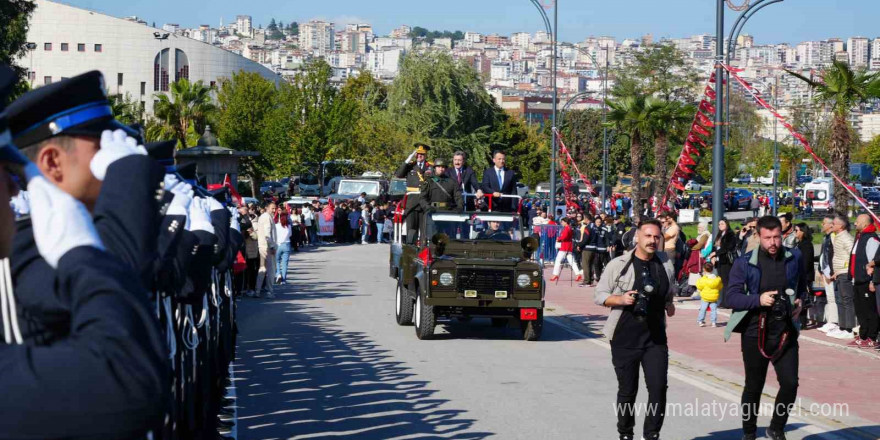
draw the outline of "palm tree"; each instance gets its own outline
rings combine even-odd
[[[819,103],[831,108],[832,116],[832,134],[829,152],[831,169],[836,175],[845,179],[849,177],[849,149],[853,141],[848,120],[849,115],[852,109],[863,104],[873,97],[880,96],[880,84],[877,74],[869,74],[863,71],[853,71],[848,64],[837,60],[831,66],[822,71],[819,80],[814,80],[794,72],[787,72],[807,83],[816,92],[814,99]],[[834,200],[839,209],[846,212],[849,202],[849,194],[842,185],[835,185]]]
[[[647,104],[650,99],[643,94],[635,93],[633,95],[623,97],[616,101],[607,100],[606,102],[610,110],[607,114],[607,125],[614,127],[620,132],[629,137],[630,142],[632,193],[634,206],[638,207],[643,197],[640,172],[643,161],[642,136],[651,132],[652,128],[651,112],[657,107]]]
[[[154,107],[155,116],[161,121],[165,132],[171,134],[178,140],[180,148],[187,148],[187,135],[191,127],[198,133],[203,133],[208,115],[216,110],[211,95],[211,88],[204,85],[201,80],[193,83],[186,79],[181,79],[171,84],[170,91],[170,96],[166,94],[156,94],[157,101]]]
[[[654,137],[655,157],[655,180],[654,191],[655,200],[660,200],[664,195],[666,188],[663,184],[667,182],[668,166],[669,134],[682,125],[692,122],[696,110],[693,106],[684,104],[678,101],[653,98],[648,98],[646,102],[649,111],[651,126]]]
[[[805,155],[803,148],[797,145],[778,144],[779,162],[788,167],[789,174],[788,185],[790,185],[793,190],[792,197],[792,213],[796,213],[795,192],[797,187],[796,183],[797,165]],[[779,179],[778,175],[774,178]]]

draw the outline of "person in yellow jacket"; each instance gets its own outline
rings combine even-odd
[[[706,262],[703,267],[703,273],[700,279],[696,282],[696,287],[700,294],[701,300],[701,304],[698,319],[698,326],[705,327],[704,321],[707,309],[711,307],[711,327],[717,327],[717,303],[723,284],[721,278],[717,275],[713,273],[714,265],[710,262]]]

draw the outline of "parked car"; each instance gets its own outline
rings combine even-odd
[[[733,188],[725,191],[725,204],[730,212],[742,209],[749,209],[751,201],[753,197],[753,193],[745,189],[739,188]]]
[[[796,180],[798,185],[803,185],[812,181],[813,180],[812,176],[804,174],[805,175],[798,175]],[[877,177],[880,178],[880,176]]]
[[[752,182],[753,180],[752,175],[750,174],[743,174],[732,179],[732,183],[748,184]]]
[[[267,192],[271,189],[280,197],[287,197],[287,187],[280,182],[274,181],[266,181],[261,184],[260,189],[260,193],[263,194]]]
[[[869,206],[873,209],[880,208],[880,192],[877,188],[871,187],[867,187],[863,189],[863,196],[866,200]]]
[[[521,197],[526,197],[526,195],[528,195],[530,189],[529,186],[524,184],[525,183],[517,182],[517,194]]]
[[[692,180],[689,180],[685,186],[685,190],[690,191],[700,191],[702,187],[702,185]]]

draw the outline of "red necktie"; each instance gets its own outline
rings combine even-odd
[[[459,185],[461,185],[461,170],[459,169],[456,170],[457,178]]]

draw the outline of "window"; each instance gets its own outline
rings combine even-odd
[[[44,50],[47,51],[51,51],[52,49],[52,43],[44,43]]]
[[[169,60],[170,54],[169,49],[164,49],[156,55],[154,62],[154,91],[168,92],[169,88]]]
[[[29,71],[27,74],[28,80],[32,82],[33,81],[36,79],[36,72],[34,71]]]
[[[141,82],[140,85],[140,95],[145,95],[146,93],[146,82]]]
[[[44,79],[44,85],[48,85],[52,83],[52,77],[50,76],[45,76]]]
[[[102,44],[95,44],[94,47],[94,51],[97,52],[102,52]]]
[[[83,43],[78,43],[77,46],[77,51],[80,52],[85,52],[85,44]]]
[[[210,81],[210,86],[211,88],[215,88],[216,86],[216,81]]]
[[[176,49],[175,52],[175,81],[179,81],[181,79],[189,79],[189,66],[188,59],[186,55],[182,50]]]
[[[117,84],[118,86],[122,86],[123,84],[123,73],[118,73],[117,78]]]
[[[69,49],[69,44],[67,43],[61,43],[61,51],[67,52]]]

